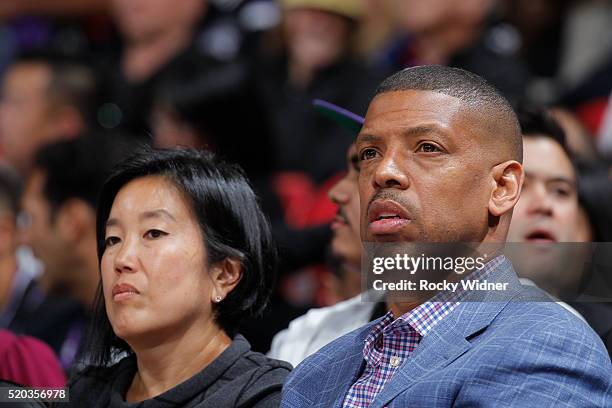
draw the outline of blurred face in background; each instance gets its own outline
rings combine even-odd
[[[587,215],[580,209],[577,194],[575,171],[569,158],[559,143],[549,137],[535,135],[524,138],[524,166],[526,175],[521,196],[514,210],[507,241],[528,244],[517,246],[510,245],[509,249],[517,255],[512,259],[520,276],[531,279],[548,292],[556,295],[575,287],[583,272],[584,262],[582,251],[586,248],[566,243],[583,242],[590,236]]]
[[[64,286],[69,278],[71,269],[67,260],[70,249],[59,225],[59,210],[53,215],[51,206],[44,194],[44,186],[46,179],[45,173],[39,170],[34,170],[26,182],[25,188],[22,199],[22,207],[27,219],[22,235],[24,243],[30,246],[36,256],[43,262],[48,280],[51,284],[51,290],[58,286]]]
[[[17,232],[15,215],[11,211],[4,209],[0,202],[0,262],[8,258],[14,256],[17,245]]]
[[[313,69],[329,66],[341,58],[347,51],[352,30],[350,20],[342,16],[327,12],[313,9],[303,9],[299,8],[287,10],[284,19],[284,28],[289,56],[293,63]]]
[[[351,145],[347,152],[347,172],[343,178],[333,186],[329,193],[330,198],[338,207],[338,211],[335,219],[332,224],[333,236],[331,244],[333,255],[342,258],[344,262],[359,266],[361,259],[361,247],[359,217],[360,211],[358,183],[359,177],[359,171],[357,153],[355,146]]]
[[[50,141],[55,132],[55,127],[53,119],[53,108],[48,93],[51,74],[50,70],[42,64],[16,64],[9,68],[4,78],[0,103],[0,148],[3,152],[7,161],[23,175],[28,172],[36,149],[43,144]]]
[[[396,13],[405,30],[410,32],[427,34],[427,32],[443,28],[450,21],[461,21],[473,23],[481,21],[488,12],[492,4],[492,0],[430,0],[426,1],[418,0],[395,0]]]
[[[192,30],[199,19],[203,17],[206,6],[206,0],[112,0],[112,5],[115,18],[120,30],[128,41],[145,42],[169,31],[180,30]]]
[[[207,146],[202,136],[197,133],[195,129],[183,120],[180,117],[175,111],[168,107],[157,104],[153,109],[152,118],[152,129],[154,137],[154,146],[160,148],[170,148],[178,146],[202,149]]]
[[[521,196],[514,210],[508,238],[509,242],[575,242],[575,231],[580,219],[580,214],[576,186],[576,174],[569,158],[561,146],[550,137],[524,137],[524,165],[526,176]]]

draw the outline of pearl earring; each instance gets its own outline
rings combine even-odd
[[[214,300],[217,303],[221,302],[222,298],[221,296],[217,295]]]

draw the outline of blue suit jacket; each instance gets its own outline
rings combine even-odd
[[[509,282],[504,299],[491,300],[491,293],[485,294],[481,301],[463,302],[424,337],[410,358],[406,360],[372,403],[371,407],[573,407],[612,407],[612,366],[606,350],[597,335],[583,322],[553,302],[538,289],[521,287],[510,262],[506,261],[492,272],[488,281]],[[365,340],[375,321],[332,342],[307,359],[293,371],[284,386],[281,407],[340,407],[350,387],[360,376],[364,363],[362,352]]]

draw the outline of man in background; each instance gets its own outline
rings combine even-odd
[[[0,103],[0,158],[16,169],[22,177],[26,177],[31,168],[36,150],[44,144],[63,139],[71,139],[76,137],[94,122],[97,108],[97,88],[95,75],[91,67],[81,61],[55,54],[48,54],[41,52],[33,52],[21,55],[10,65],[3,79]]]
[[[579,193],[579,178],[567,146],[564,132],[554,119],[544,112],[532,111],[523,113],[520,118],[523,135],[525,180],[521,196],[515,208],[508,236],[508,252],[518,255],[513,257],[519,276],[530,279],[549,293],[566,301],[581,314],[606,344],[609,354],[612,355],[612,345],[610,337],[612,330],[612,308],[610,302],[581,302],[576,300],[582,290],[588,287],[594,271],[594,247],[586,243],[603,239],[595,232],[598,228],[598,217],[589,213],[592,206],[581,207],[581,201],[593,201],[583,188],[582,198]],[[605,192],[610,186],[600,185],[600,191]],[[606,225],[606,220],[599,220]],[[592,294],[586,289],[587,295]]]
[[[89,311],[94,299],[99,280],[98,262],[96,248],[95,228],[96,224],[95,211],[98,193],[112,166],[120,161],[129,150],[128,145],[120,138],[103,134],[86,134],[76,139],[57,142],[43,147],[37,152],[32,171],[26,182],[22,202],[25,221],[23,238],[44,265],[44,272],[39,280],[40,288],[49,296],[77,301],[78,311],[69,319],[73,321],[73,341],[70,358],[74,360],[89,317]]]
[[[19,236],[17,217],[19,209],[19,186],[16,175],[8,169],[0,167],[0,329],[9,329],[11,340],[13,335],[27,335],[38,338],[48,344],[59,358],[65,371],[70,368],[80,339],[79,333],[82,328],[80,316],[82,313],[78,303],[69,299],[45,294],[38,282],[39,270],[25,257],[18,252]],[[12,341],[6,344],[20,344]]]

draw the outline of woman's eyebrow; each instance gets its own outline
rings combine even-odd
[[[159,218],[168,218],[175,222],[176,222],[176,219],[171,213],[164,209],[158,209],[142,212],[138,217],[140,221],[148,219]],[[120,225],[122,223],[116,218],[109,218],[106,223],[106,228]]]
[[[155,218],[168,218],[176,222],[176,218],[166,210],[164,209],[158,209],[154,210],[146,211],[140,214],[138,218],[141,220]]]

